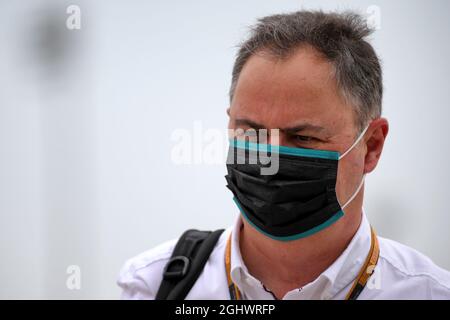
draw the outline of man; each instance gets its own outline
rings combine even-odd
[[[230,93],[229,128],[239,132],[279,129],[277,136],[269,134],[267,146],[279,150],[279,173],[266,177],[244,165],[228,164],[228,185],[240,210],[236,223],[221,235],[199,277],[185,299],[374,299],[450,299],[450,274],[416,251],[393,241],[376,236],[363,212],[364,176],[374,170],[380,158],[388,131],[388,121],[381,117],[382,91],[382,73],[378,58],[372,47],[365,39],[371,33],[362,17],[353,13],[331,13],[300,11],[295,13],[269,16],[259,20],[250,37],[241,46],[234,65]],[[126,299],[154,299],[162,280],[163,270],[172,255],[176,240],[172,240],[127,261],[117,282],[123,289],[122,297]],[[233,155],[241,147],[250,153],[249,143],[238,144],[243,138],[236,134],[229,147]]]

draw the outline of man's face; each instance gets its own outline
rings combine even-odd
[[[336,82],[333,76],[332,66],[313,49],[309,47],[299,49],[287,59],[277,59],[267,54],[253,55],[246,63],[240,75],[229,111],[230,118],[229,129],[269,129],[280,129],[279,138],[279,144],[285,146],[336,151],[343,153],[352,145],[358,134],[353,110],[338,93]],[[365,144],[361,142],[339,162],[337,182],[337,196],[342,205],[355,190],[361,180],[364,166]],[[268,143],[277,144],[270,136]]]

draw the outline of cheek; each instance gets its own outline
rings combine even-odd
[[[348,154],[344,159],[339,161],[338,165],[338,169],[336,187],[336,191],[338,199],[342,205],[353,193],[358,186],[362,177],[363,170],[363,166],[364,162],[358,155],[352,155]]]

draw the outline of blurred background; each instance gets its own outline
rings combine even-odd
[[[127,1],[12,1],[0,0],[0,298],[5,299],[116,299],[121,294],[115,280],[125,260],[164,241],[177,237],[187,228],[213,229],[232,225],[237,213],[230,193],[225,187],[225,165],[190,164],[178,165],[172,160],[173,132],[180,128],[193,132],[197,126],[222,130],[227,126],[228,91],[236,46],[259,16],[304,9],[333,10],[353,9],[367,15],[378,27],[371,40],[382,60],[384,71],[384,114],[390,121],[390,132],[383,156],[376,171],[367,177],[365,205],[366,212],[379,234],[410,245],[429,256],[440,266],[450,270],[450,209],[448,204],[450,179],[448,130],[450,92],[448,77],[450,73],[450,1],[419,1],[317,1],[282,0],[220,1]],[[81,276],[80,287],[73,288],[67,283],[74,270]]]

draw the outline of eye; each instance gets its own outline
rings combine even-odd
[[[309,142],[313,140],[314,140],[314,138],[309,136],[297,135],[294,136],[295,140],[296,140],[300,142]]]

